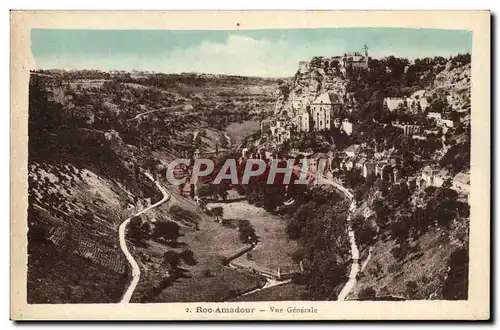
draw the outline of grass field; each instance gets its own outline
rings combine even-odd
[[[237,145],[240,142],[246,137],[252,133],[260,130],[260,123],[255,120],[248,120],[241,123],[232,123],[226,127],[226,131],[232,141],[233,145]]]
[[[215,262],[211,266],[213,273],[211,277],[192,275],[192,277],[179,279],[155,298],[154,302],[210,302],[225,301],[242,293],[259,287],[263,285],[265,281],[263,278],[255,274],[234,270],[223,266]]]
[[[220,206],[224,208],[224,218],[229,219],[246,219],[252,224],[259,239],[259,243],[251,252],[251,258],[249,259],[246,254],[232,261],[233,265],[250,269],[272,273],[276,273],[278,267],[295,269],[298,268],[297,264],[292,260],[291,255],[298,247],[297,243],[289,238],[286,232],[286,221],[276,216],[270,214],[263,209],[250,204],[245,201],[228,203],[214,203],[209,206]]]
[[[238,295],[239,292],[245,292],[262,286],[265,281],[261,276],[248,272],[242,272],[223,266],[223,261],[246,246],[239,240],[237,229],[225,227],[218,223],[214,222],[212,217],[200,215],[199,231],[187,228],[181,228],[182,236],[177,239],[178,247],[170,247],[150,241],[148,247],[139,251],[160,262],[162,254],[168,249],[180,252],[185,248],[189,248],[194,254],[196,265],[180,264],[185,275],[164,289],[154,298],[153,302],[217,301],[221,301]],[[176,204],[187,210],[195,212],[197,208],[187,199],[182,197],[177,193],[173,193],[169,205]],[[144,276],[144,282],[141,275],[141,280],[132,301],[138,301],[140,294],[148,283],[148,278]]]
[[[230,301],[288,301],[303,300],[307,300],[308,296],[308,292],[303,284],[301,285],[293,283],[289,283],[281,285],[272,287],[242,296]]]

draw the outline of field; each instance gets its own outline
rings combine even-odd
[[[288,301],[303,300],[307,300],[308,293],[304,285],[301,285],[293,283],[288,283],[281,285],[275,286],[239,297],[230,301]]]
[[[188,247],[193,253],[197,264],[189,265],[184,263],[179,267],[183,272],[183,276],[161,291],[153,298],[153,302],[207,301],[222,301],[236,296],[241,292],[246,292],[259,287],[263,285],[265,281],[262,277],[256,274],[231,269],[222,265],[225,259],[235,254],[246,246],[239,240],[237,229],[225,227],[213,221],[211,217],[200,215],[199,231],[181,227],[182,236],[178,238],[176,246],[167,246],[149,241],[147,248],[136,249],[136,251],[146,255],[157,263],[161,263],[161,257],[166,250],[173,250],[179,252]],[[171,192],[172,198],[168,205],[178,205],[186,210],[196,211],[195,206],[187,199],[180,196],[173,188]],[[140,301],[142,292],[155,281],[159,281],[164,274],[157,273],[160,278],[152,279],[141,276],[141,281],[131,301]],[[152,271],[152,265],[147,268]]]
[[[255,269],[256,271],[276,274],[279,266],[284,271],[294,270],[298,269],[297,264],[292,260],[291,255],[298,247],[297,243],[289,238],[286,232],[286,221],[276,216],[273,216],[263,209],[252,205],[245,201],[228,203],[218,203],[210,204],[210,206],[221,206],[224,210],[224,218],[229,219],[246,219],[252,224],[259,239],[259,243],[251,252],[251,259],[244,255],[233,260],[232,264],[238,267],[249,269]]]
[[[232,123],[226,127],[226,131],[228,135],[231,139],[233,145],[237,145],[246,137],[252,133],[260,130],[260,125],[259,121],[255,120],[249,120],[239,123]]]

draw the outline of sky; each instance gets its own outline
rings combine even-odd
[[[325,29],[247,30],[228,30],[224,31],[204,30],[191,31],[181,30],[89,30],[31,29],[31,50],[38,69],[86,69],[138,71],[150,71],[170,73],[192,72],[271,77],[288,77],[293,75],[298,67],[298,61],[309,60],[314,56],[331,56],[340,55],[345,52],[360,51],[366,43],[370,57],[378,58],[391,55],[412,59],[431,56],[442,56],[446,57],[462,53],[472,52],[472,31],[452,30],[386,28],[330,28]]]

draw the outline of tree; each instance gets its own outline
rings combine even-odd
[[[217,194],[217,191],[215,185],[211,184],[203,184],[197,188],[197,195],[199,198],[206,199],[210,199],[214,198]]]
[[[165,252],[164,251],[163,262],[164,264],[169,266],[173,269],[177,268],[180,262],[180,257],[179,253],[178,253],[173,250],[169,250]]]
[[[221,207],[215,207],[211,210],[214,217],[215,217],[215,221],[220,222],[223,220],[223,208]]]
[[[304,259],[305,253],[303,249],[301,248],[300,248],[296,250],[292,253],[292,260],[298,264]]]
[[[228,140],[225,135],[221,135],[223,136],[220,136],[218,144],[221,147],[219,148],[227,149],[229,147]]]
[[[173,240],[177,239],[180,235],[180,227],[177,223],[170,221],[158,221],[155,223],[154,236],[158,237],[162,237],[167,241]]]
[[[138,244],[139,244],[143,243],[144,237],[143,231],[142,228],[142,220],[138,217],[133,217],[130,221],[128,226],[127,235],[129,239]]]
[[[468,285],[469,263],[468,249],[464,248],[460,248],[453,251],[447,264],[448,268],[448,272],[443,291],[444,298],[450,300],[466,300],[468,297]]]
[[[189,249],[184,249],[180,254],[180,258],[188,265],[194,265],[197,263],[194,257],[194,253]]]
[[[238,222],[239,236],[240,240],[244,243],[246,244],[248,243],[253,244],[257,239],[254,228],[248,220],[239,220]]]
[[[366,287],[362,289],[358,295],[358,298],[362,300],[374,300],[374,299],[376,296],[376,291],[374,288],[370,287]]]
[[[143,223],[141,227],[141,235],[143,239],[149,239],[151,235],[152,231],[152,227],[150,223],[147,221]]]

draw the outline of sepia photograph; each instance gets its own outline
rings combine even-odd
[[[489,239],[488,205],[477,203],[470,194],[489,203],[489,186],[481,187],[470,177],[479,170],[489,183],[489,158],[473,159],[473,129],[473,110],[489,116],[489,93],[482,109],[473,109],[472,85],[479,79],[472,73],[477,57],[472,29],[387,26],[271,28],[248,28],[239,19],[232,28],[219,29],[31,27],[25,36],[31,65],[25,67],[26,144],[24,172],[17,174],[26,182],[25,217],[15,219],[26,231],[10,244],[20,244],[24,270],[12,281],[24,281],[24,305],[49,305],[160,306],[171,303],[192,303],[179,309],[196,319],[234,313],[255,319],[265,312],[316,319],[320,302],[467,302],[471,299],[472,221],[485,228],[484,239]],[[474,208],[483,205],[483,219],[474,218]],[[477,298],[488,305],[488,292]],[[488,14],[477,17],[490,21]]]

